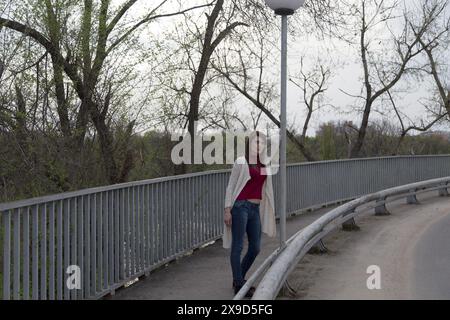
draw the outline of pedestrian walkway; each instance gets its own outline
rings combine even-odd
[[[222,241],[218,240],[213,244],[195,251],[192,255],[184,257],[164,268],[155,271],[148,277],[137,282],[129,287],[118,290],[111,299],[127,299],[138,300],[142,299],[159,300],[229,300],[233,298],[234,294],[232,287],[232,276],[229,258],[230,250],[222,248]],[[288,219],[287,224],[287,234],[288,238],[299,230],[312,222],[332,208],[324,208],[316,211],[307,213]],[[279,238],[270,238],[263,234],[260,253],[249,271],[248,276],[279,246]],[[246,253],[246,243],[242,254]]]

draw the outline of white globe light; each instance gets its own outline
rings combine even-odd
[[[275,11],[276,14],[283,15],[290,15],[292,14],[304,4],[305,0],[265,0],[266,5],[268,6]]]

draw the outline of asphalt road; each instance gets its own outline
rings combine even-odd
[[[450,211],[449,214],[440,219],[428,228],[422,235],[416,246],[414,254],[414,298],[419,299],[450,299]]]
[[[419,195],[420,205],[406,205],[404,199],[387,205],[391,216],[376,217],[371,211],[355,219],[361,230],[357,232],[345,232],[340,230],[325,238],[325,244],[329,250],[328,254],[318,255],[307,255],[294,271],[289,278],[290,284],[298,293],[293,296],[286,294],[285,299],[401,299],[450,299],[450,197],[438,197],[435,191]],[[368,288],[367,283],[370,276],[367,269],[372,266],[379,266],[381,283],[380,288]]]

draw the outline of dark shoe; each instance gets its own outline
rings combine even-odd
[[[253,295],[255,291],[255,287],[252,286],[247,292],[245,296],[245,297],[249,298],[253,297]],[[237,285],[233,282],[234,293],[237,294],[239,292],[243,285]],[[246,281],[247,280],[244,280],[244,285]]]
[[[249,295],[250,293],[252,297],[253,295],[256,290],[257,289],[253,286],[252,285],[248,291]],[[247,280],[244,280],[244,284],[246,281]]]

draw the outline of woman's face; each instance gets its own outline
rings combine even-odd
[[[251,155],[256,156],[257,154],[261,155],[263,151],[264,151],[266,147],[265,140],[259,137],[254,137],[254,138],[250,140],[250,145],[249,147]]]

